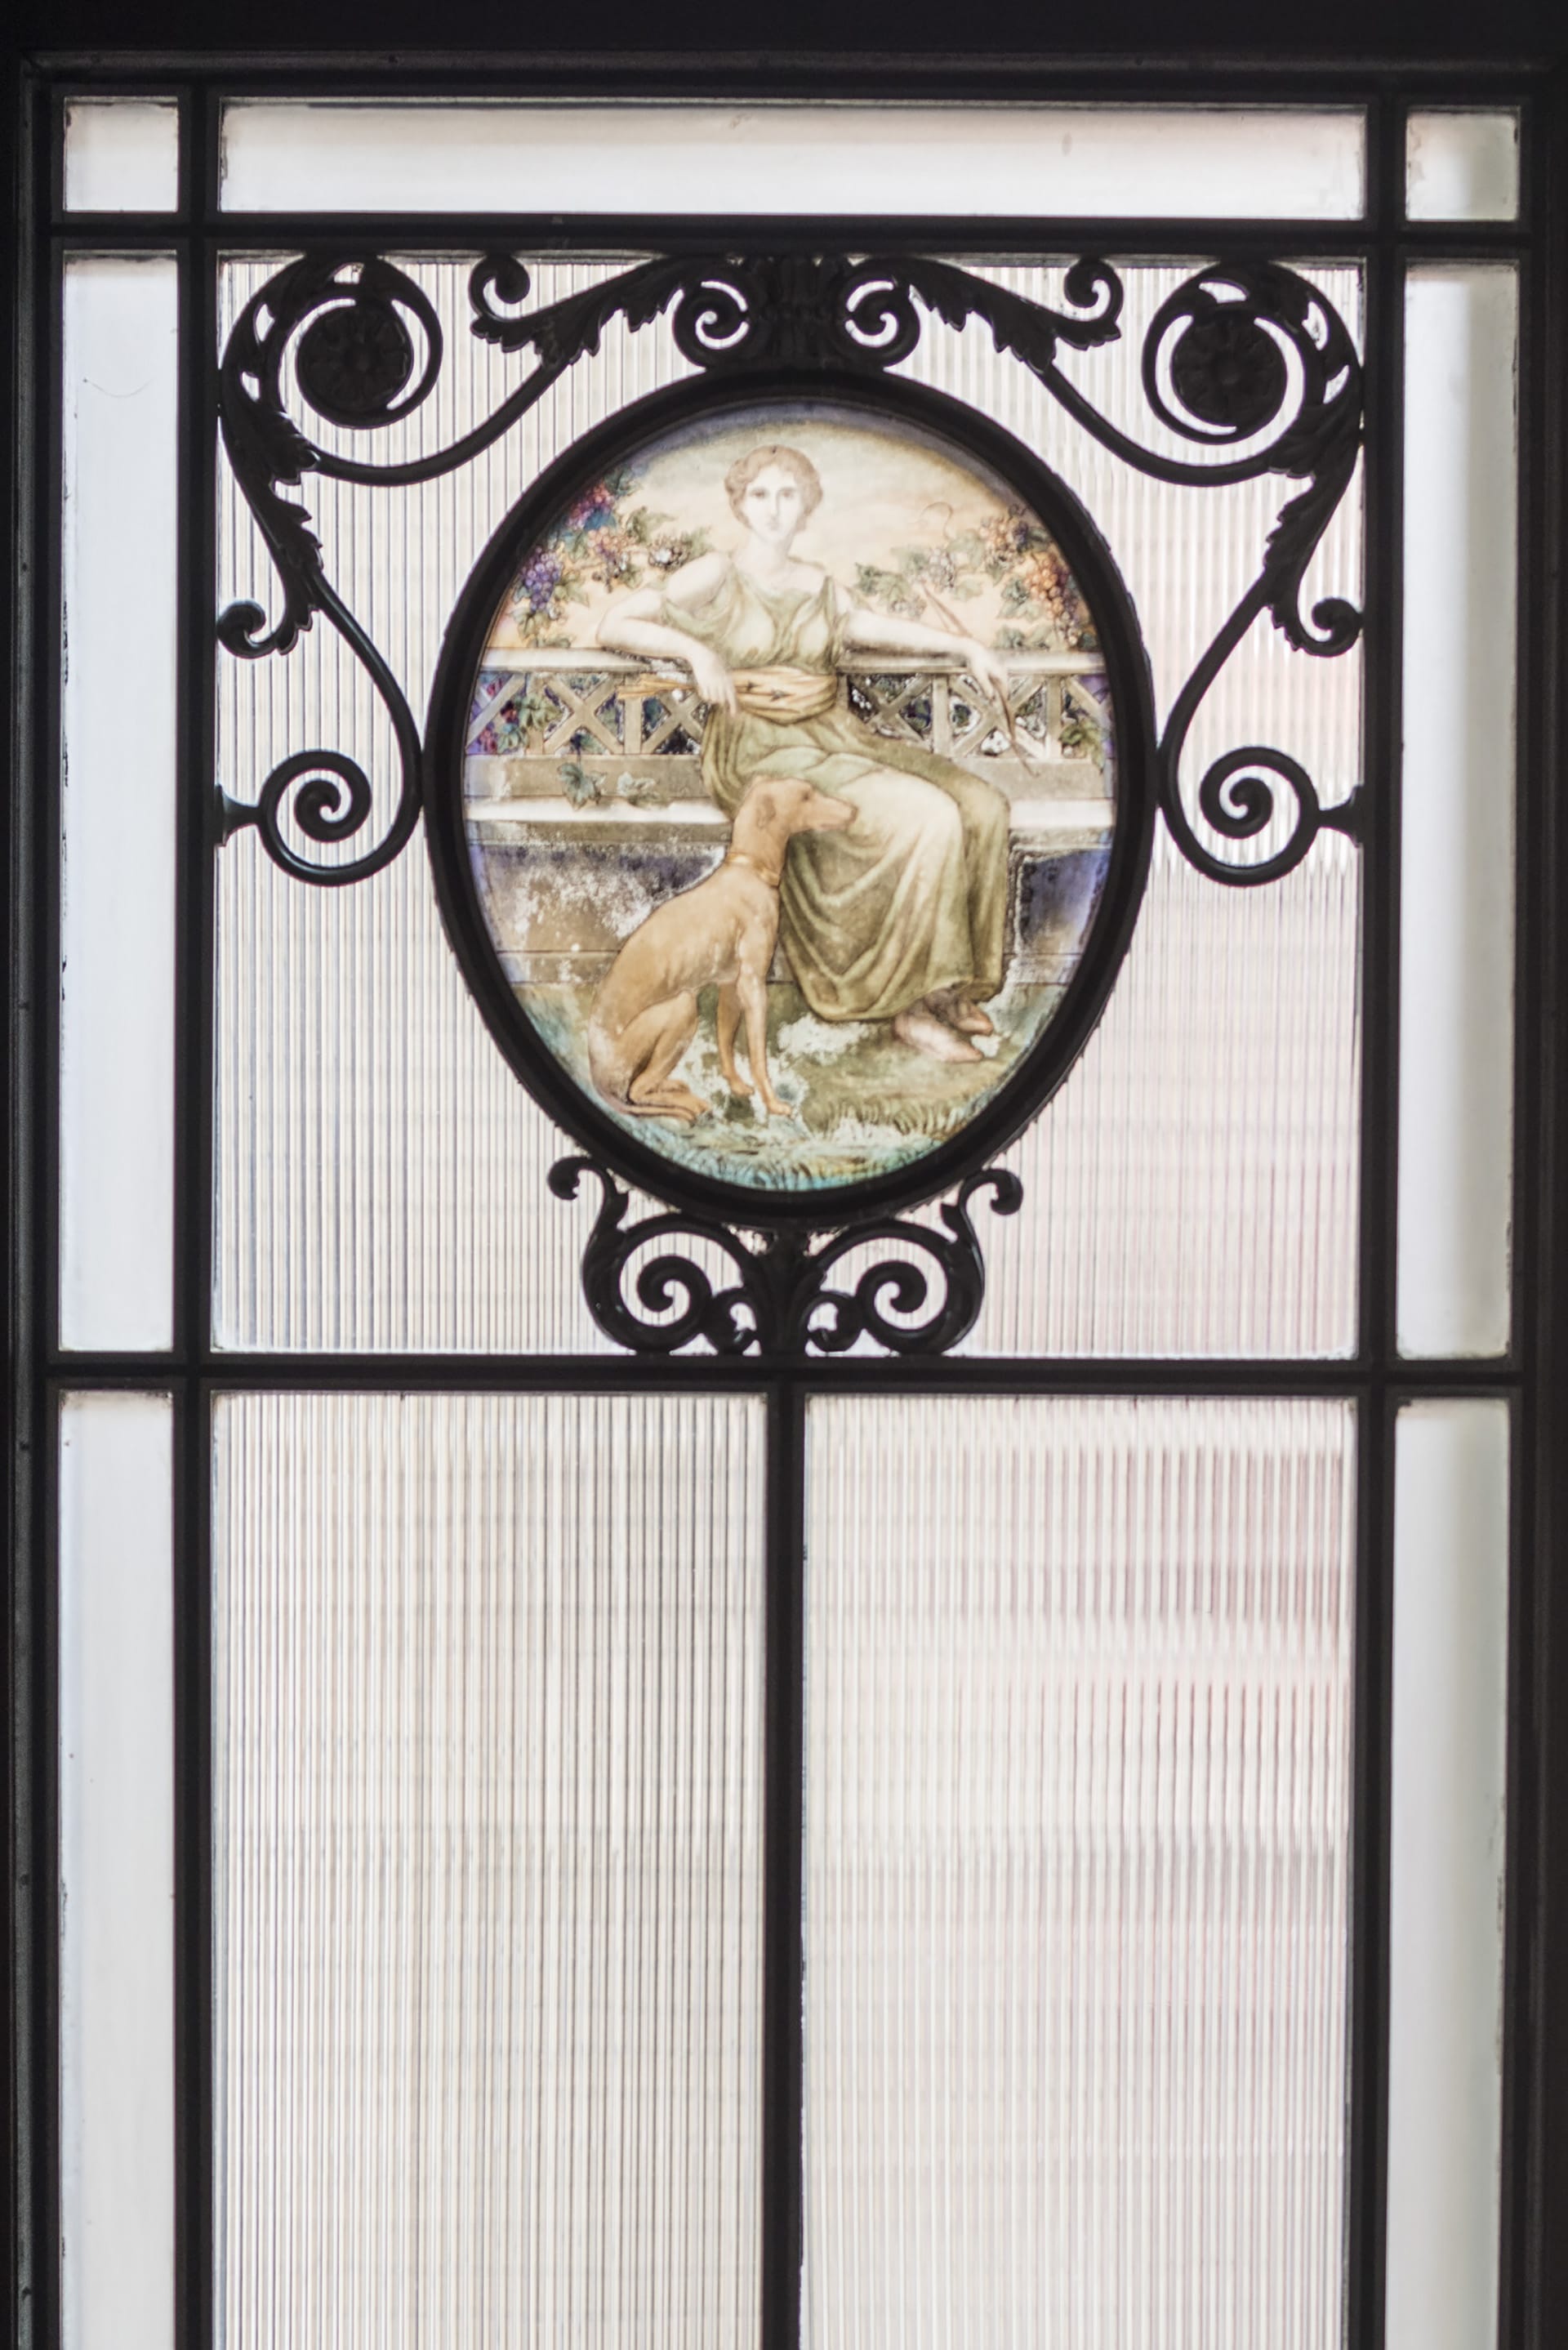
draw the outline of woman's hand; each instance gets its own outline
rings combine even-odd
[[[699,695],[710,707],[732,713],[738,711],[738,701],[732,673],[723,659],[710,648],[692,640],[687,656]]]
[[[1008,710],[1008,680],[1005,669],[996,654],[977,640],[971,639],[962,640],[959,648],[961,658],[977,683],[994,697],[1004,720]]]

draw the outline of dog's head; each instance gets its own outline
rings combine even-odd
[[[821,792],[804,779],[759,777],[749,787],[737,811],[734,828],[737,842],[743,833],[782,844],[797,832],[845,829],[854,822],[857,811],[851,804]]]

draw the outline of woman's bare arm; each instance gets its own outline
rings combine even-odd
[[[961,660],[980,682],[1004,702],[1007,687],[1006,672],[994,653],[978,640],[927,623],[872,611],[856,605],[845,612],[841,623],[841,642],[863,650],[912,653],[935,652]]]
[[[702,556],[674,573],[662,590],[651,587],[630,590],[614,598],[602,615],[597,631],[599,643],[607,649],[649,658],[675,660],[691,669],[700,695],[711,705],[734,711],[738,705],[729,669],[720,655],[695,637],[657,617],[663,605],[694,608],[708,601],[722,583],[728,567],[728,557],[717,554]]]

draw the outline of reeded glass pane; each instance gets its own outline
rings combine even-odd
[[[173,211],[179,197],[179,111],[173,99],[75,99],[65,107],[64,193],[67,212]]]
[[[1364,203],[1364,119],[1358,109],[1064,107],[686,103],[614,106],[344,104],[240,100],[224,109],[223,203],[230,210],[539,212],[542,186],[581,186],[583,207],[608,214],[763,215],[1144,216],[1347,219],[1359,216]]]
[[[983,1220],[988,1275],[984,1307],[964,1351],[991,1354],[1348,1355],[1356,1337],[1360,852],[1338,836],[1323,835],[1297,871],[1263,889],[1227,890],[1192,871],[1161,838],[1137,930],[1101,1026],[1063,1090],[1005,1158],[1024,1182],[1024,1207],[1016,1218]]]
[[[95,1393],[65,1396],[59,1418],[59,1763],[61,2288],[65,2350],[169,2350],[174,2337],[174,1832],[172,1410],[167,1396]]]
[[[1509,1344],[1512,1189],[1516,664],[1518,281],[1511,265],[1445,265],[1412,269],[1406,296],[1406,425],[1401,867],[1398,1340],[1406,1354],[1496,1354]]]
[[[1414,221],[1511,221],[1518,214],[1520,180],[1520,123],[1516,110],[1491,111],[1412,111],[1407,122],[1407,211]]]
[[[64,290],[64,427],[61,958],[60,992],[60,1326],[66,1347],[133,1349],[171,1343],[175,834],[177,273],[171,258],[81,256],[67,262]]]
[[[1341,2340],[1354,1441],[1349,1409],[1330,1402],[971,1399],[818,1401],[811,1409],[806,1598],[806,2300],[811,2346],[919,2341],[937,2350],[1329,2350]]]
[[[306,887],[277,871],[245,832],[217,858],[217,1222],[215,1318],[220,1343],[260,1347],[590,1349],[604,1345],[581,1300],[578,1273],[585,1221],[545,1191],[545,1170],[567,1145],[502,1060],[464,985],[442,931],[421,836],[374,879],[337,892]],[[364,492],[313,475],[308,501],[347,599],[387,653],[414,708],[422,710],[451,608],[486,538],[525,484],[587,426],[687,369],[668,336],[611,328],[602,363],[576,374],[475,463],[414,493]],[[271,766],[293,752],[322,743],[357,756],[384,793],[396,791],[392,733],[364,676],[331,630],[317,627],[285,660],[246,664],[219,657],[219,780],[234,798],[253,801]],[[491,412],[516,380],[520,364],[476,342],[468,330],[467,267],[410,265],[440,309],[451,362],[438,397],[380,438],[389,462],[436,451]],[[250,597],[275,611],[276,580],[247,509],[225,472],[220,503],[220,600]],[[551,301],[607,276],[606,268],[545,265],[533,273],[538,300]],[[223,331],[273,270],[263,262],[225,272]],[[313,419],[327,445],[348,449],[358,437]]]
[[[1386,2323],[1386,2350],[1485,2350],[1496,2340],[1501,2172],[1509,1545],[1509,1410],[1501,1401],[1453,1399],[1406,1406],[1396,1427]]]
[[[973,1344],[996,1351],[1345,1354],[1355,1349],[1359,853],[1340,836],[1324,834],[1285,882],[1247,891],[1201,879],[1161,847],[1133,946],[1100,1033],[1013,1159],[1026,1183],[1023,1214],[988,1228],[989,1304]],[[563,1141],[505,1066],[467,993],[444,939],[419,842],[387,873],[348,890],[316,890],[284,878],[243,832],[218,857],[218,1326],[222,1343],[261,1347],[587,1348],[602,1345],[578,1292],[586,1211],[552,1199],[543,1179]],[[1162,717],[1257,570],[1288,483],[1190,488],[1157,484],[1103,452],[978,323],[959,333],[932,320],[906,373],[971,402],[1042,455],[1085,504],[1133,594]],[[524,485],[582,432],[643,393],[690,372],[663,326],[631,334],[614,323],[603,346],[472,467],[422,489],[365,489],[311,475],[306,494],[332,571],[421,712],[453,601],[481,548]],[[1361,660],[1298,655],[1266,620],[1249,633],[1197,715],[1183,771],[1190,804],[1208,764],[1236,743],[1271,743],[1303,764],[1327,804],[1344,801],[1359,781]],[[330,629],[316,628],[281,661],[219,663],[220,776],[235,799],[253,802],[274,764],[318,742],[349,752],[389,789],[394,746],[372,695]],[[448,364],[432,400],[377,436],[376,461],[397,463],[442,447],[499,405],[521,368],[470,335],[465,268],[410,264],[442,318]],[[1121,341],[1063,362],[1113,421],[1164,457],[1193,452],[1150,416],[1138,373],[1145,330],[1189,268],[1129,266]],[[276,607],[275,582],[242,500],[224,484],[221,592]],[[1360,594],[1361,512],[1355,483],[1308,575],[1303,598]],[[1049,782],[1062,889],[1096,844],[1071,824],[1088,806],[1066,760]],[[531,298],[544,303],[608,275],[608,267],[539,266]],[[1335,268],[1314,280],[1355,335],[1361,297],[1355,272]],[[1061,272],[1020,267],[989,273],[1036,299],[1062,300]],[[265,265],[244,265],[225,279],[226,318],[265,281]],[[1277,844],[1278,825],[1258,842],[1230,845],[1240,862]],[[312,419],[325,447],[365,441]]]
[[[754,2341],[757,2308],[762,1663],[761,1407],[749,1400],[261,1396],[222,1399],[217,1413],[213,1646],[217,2322],[229,2350],[308,2342],[364,2350],[455,2350],[574,2343],[613,2350]]]

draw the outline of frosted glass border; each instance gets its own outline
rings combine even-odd
[[[73,99],[66,105],[64,126],[64,200],[67,212],[172,212],[179,201],[179,108],[174,99]]]
[[[1496,2341],[1500,2199],[1510,1431],[1507,1405],[1492,1399],[1412,1403],[1399,1412],[1396,1434],[1386,2350],[1486,2350]]]
[[[1398,1345],[1407,1355],[1495,1355],[1509,1343],[1512,1154],[1516,652],[1518,283],[1511,265],[1441,265],[1411,269],[1406,292],[1401,977],[1397,1304]]]
[[[172,1408],[166,1395],[67,1394],[59,1419],[59,1810],[62,2316],[65,2350],[170,2350],[174,2338]]]
[[[177,270],[172,258],[84,257],[68,260],[64,278],[62,847],[60,938],[60,1326],[66,1347],[167,1348],[172,1338],[173,1016],[176,815]]]
[[[902,104],[676,102],[593,104],[316,102],[233,100],[223,109],[222,204],[233,212],[493,211],[703,215],[861,213],[884,216],[1358,219],[1365,206],[1365,119],[1360,109]]]
[[[1411,221],[1507,222],[1517,218],[1520,194],[1520,121],[1516,109],[1491,111],[1413,111],[1407,120],[1407,213]]]

